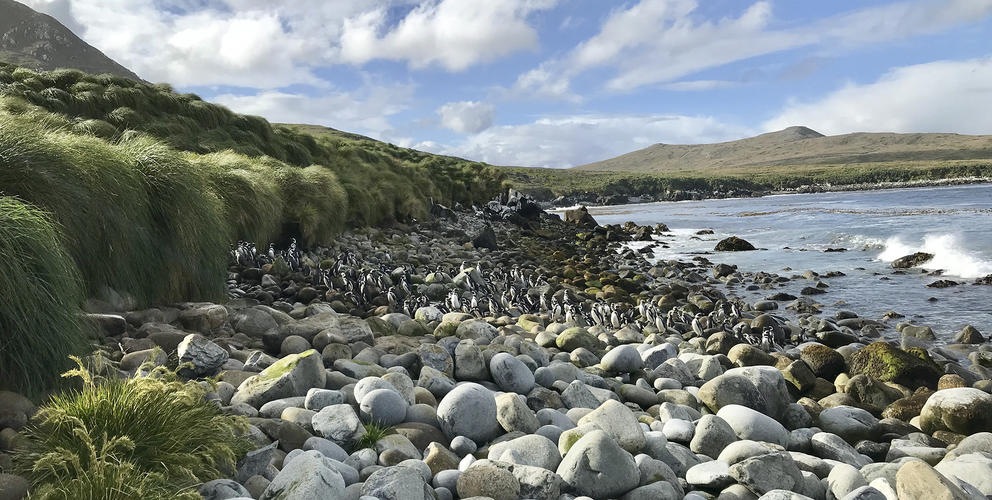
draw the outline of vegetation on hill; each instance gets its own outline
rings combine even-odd
[[[328,243],[345,227],[384,224],[429,216],[430,202],[471,205],[490,200],[503,185],[504,173],[495,167],[450,157],[438,157],[377,142],[327,134],[315,136],[283,126],[274,127],[262,118],[240,115],[187,94],[177,94],[164,85],[151,85],[111,75],[91,76],[71,69],[43,73],[0,63],[0,195],[37,216],[31,221],[44,227],[27,235],[28,240],[5,253],[1,266],[20,267],[6,282],[14,290],[38,290],[17,303],[0,307],[3,341],[33,349],[32,344],[64,340],[48,330],[65,319],[45,317],[69,309],[67,303],[82,301],[70,288],[53,293],[48,287],[55,272],[80,276],[84,295],[95,296],[104,286],[132,295],[139,304],[218,299],[223,295],[229,246],[238,240],[253,241],[263,250],[270,242],[296,237],[309,246]],[[0,376],[0,387],[20,387],[51,368],[4,363]],[[19,221],[0,217],[0,232],[24,232]],[[79,328],[59,328],[60,335],[81,337]],[[71,266],[57,259],[65,253],[72,257]],[[38,267],[26,264],[42,258]]]
[[[937,164],[948,161],[992,159],[992,136],[976,136],[942,133],[897,134],[893,133],[856,133],[832,136],[826,136],[805,127],[790,127],[782,130],[735,141],[711,144],[680,145],[658,144],[613,158],[576,167],[583,171],[619,171],[663,175],[737,175],[742,171],[778,166],[811,168],[828,165],[847,165],[896,166],[903,163],[931,162]]]
[[[614,196],[644,196],[666,200],[676,200],[707,197],[750,196],[776,191],[790,191],[813,187],[821,188],[851,186],[869,186],[885,183],[932,182],[945,179],[992,178],[992,160],[949,160],[943,161],[895,162],[849,164],[755,166],[723,169],[718,172],[694,171],[652,174],[610,171],[581,171],[573,169],[544,169],[515,167],[507,169],[508,180],[514,187],[548,200],[561,196],[579,196],[591,194],[600,198]]]

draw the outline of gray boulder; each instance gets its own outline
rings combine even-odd
[[[789,442],[789,432],[779,422],[768,416],[746,407],[738,405],[729,405],[721,408],[717,415],[729,424],[740,439],[768,442],[782,446],[787,446]]]
[[[515,357],[505,352],[500,352],[493,356],[489,364],[489,370],[493,380],[502,389],[508,392],[513,392],[521,394],[527,394],[534,387],[535,381],[534,375],[524,363]]]
[[[602,431],[592,431],[581,438],[570,448],[557,469],[557,473],[568,486],[576,493],[596,498],[618,498],[639,485],[639,471],[633,456],[620,447],[609,435]]]
[[[191,334],[186,336],[177,348],[177,355],[181,366],[178,372],[181,376],[192,378],[214,375],[229,358],[229,353],[218,345],[199,334]]]
[[[339,404],[325,407],[312,416],[311,423],[315,433],[327,439],[344,448],[349,448],[365,435],[366,431],[361,421],[350,404]]]
[[[472,383],[466,383],[456,387],[444,396],[437,408],[437,416],[442,430],[449,439],[458,436],[464,436],[477,443],[484,443],[490,441],[501,433],[501,428],[497,416],[497,409],[494,393],[480,385]]]
[[[361,495],[372,497],[382,500],[432,500],[436,498],[433,489],[427,482],[421,472],[411,467],[394,466],[378,469],[367,478],[361,488]]]
[[[332,462],[318,451],[305,451],[298,455],[279,472],[272,480],[261,496],[259,500],[309,500],[313,499],[328,500],[336,500],[344,496],[345,481]]]

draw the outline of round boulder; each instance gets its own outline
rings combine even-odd
[[[485,443],[499,435],[502,429],[497,419],[497,407],[494,393],[479,384],[467,383],[458,386],[445,395],[439,404],[437,410],[438,419],[442,430],[448,438],[463,436],[477,443]]]

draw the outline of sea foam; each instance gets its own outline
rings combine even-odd
[[[935,258],[919,267],[932,270],[940,269],[944,271],[946,275],[964,278],[978,278],[992,274],[992,261],[983,258],[967,248],[957,234],[944,234],[929,234],[924,236],[922,244],[911,244],[897,236],[886,239],[884,250],[876,258],[881,261],[890,262],[904,256],[919,252],[923,252],[933,254]]]

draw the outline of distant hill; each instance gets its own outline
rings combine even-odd
[[[99,50],[82,40],[66,27],[50,16],[38,12],[14,0],[0,0],[0,61],[11,63],[37,70],[51,70],[63,68],[73,68],[92,74],[112,74],[136,80],[141,80],[136,74],[108,57]]]
[[[685,172],[716,174],[757,166],[846,164],[987,159],[992,158],[992,135],[977,136],[943,133],[921,133],[907,134],[885,133],[860,133],[826,136],[806,127],[797,126],[740,140],[713,144],[681,145],[658,144],[613,158],[575,167],[574,170],[627,172],[658,174]]]

